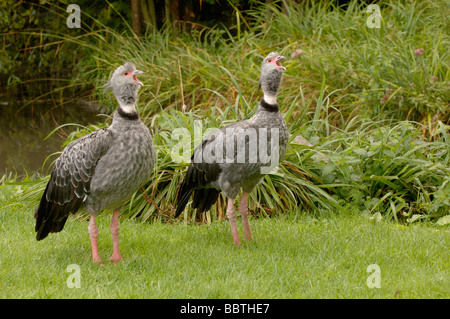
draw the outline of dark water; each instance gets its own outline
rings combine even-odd
[[[44,174],[49,173],[48,169],[57,155],[51,156],[43,168],[44,162],[49,155],[59,151],[68,134],[77,128],[73,126],[67,126],[59,130],[46,139],[49,134],[60,125],[68,123],[76,123],[82,125],[93,124],[105,121],[104,117],[97,116],[98,111],[96,106],[88,103],[76,102],[63,103],[39,102],[0,99],[0,175],[11,172],[19,176],[30,175],[37,171]]]

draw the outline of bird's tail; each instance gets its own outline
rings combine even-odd
[[[198,209],[202,212],[208,211],[217,200],[220,191],[209,187],[209,182],[215,180],[220,173],[220,166],[217,164],[196,164],[192,161],[187,170],[184,178],[180,186],[177,197],[176,204],[175,218],[177,218],[185,208],[193,192],[194,194],[193,203],[192,207]]]
[[[216,202],[220,193],[221,192],[213,188],[204,188],[202,189],[196,189],[194,193],[192,207],[198,209],[199,213],[205,212],[209,210]]]
[[[35,209],[34,216],[36,220],[35,230],[37,234],[36,233],[36,238],[38,241],[43,239],[47,237],[49,233],[54,232],[60,232],[63,228],[67,219],[69,214],[68,212],[75,209],[75,211],[78,209],[79,205],[78,203],[67,203],[61,205],[57,203],[47,200],[47,192],[49,187],[48,183],[47,186],[42,197],[38,207]]]
[[[176,205],[175,218],[177,218],[184,210],[193,192],[194,193],[192,205],[192,208],[198,209],[200,213],[208,211],[217,200],[220,193],[221,192],[213,188],[199,188],[194,190],[193,188],[189,188],[182,193],[180,191],[177,201]]]
[[[175,218],[177,218],[184,210],[191,196],[193,189],[194,188],[187,188],[187,185],[183,185],[184,181],[183,182],[181,186],[177,197],[176,204]]]

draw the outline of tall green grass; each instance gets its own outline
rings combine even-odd
[[[448,124],[450,114],[448,82],[449,74],[449,63],[448,48],[449,44],[448,23],[446,16],[450,9],[447,1],[422,1],[418,2],[386,1],[381,4],[381,25],[380,29],[367,27],[366,22],[369,15],[366,11],[367,6],[364,2],[350,1],[347,8],[343,10],[335,7],[331,2],[307,1],[299,5],[289,5],[287,14],[280,14],[278,8],[271,6],[266,11],[257,10],[252,15],[257,22],[267,21],[267,23],[256,23],[256,29],[265,36],[266,41],[277,43],[286,50],[292,52],[296,49],[303,49],[303,54],[297,63],[298,69],[297,74],[317,89],[321,83],[316,79],[324,77],[329,90],[342,89],[335,98],[341,100],[338,108],[348,114],[369,115],[384,118],[410,119],[420,121],[436,116]],[[413,52],[420,48],[424,48],[423,54],[418,55]],[[383,96],[388,95],[383,102]]]
[[[337,107],[346,118],[357,115],[426,122],[435,117],[444,123],[449,124],[450,112],[448,107],[449,45],[448,24],[445,13],[449,10],[448,2],[427,0],[418,2],[388,1],[381,3],[381,28],[370,28],[365,24],[369,15],[365,2],[352,1],[344,8],[336,7],[332,2],[304,1],[300,4],[286,2],[285,13],[275,5],[262,5],[251,11],[236,13],[241,18],[234,28],[226,29],[221,26],[210,28],[193,25],[174,36],[170,28],[152,32],[141,38],[134,37],[126,19],[122,23],[130,29],[120,34],[93,17],[88,17],[93,24],[83,24],[83,29],[75,34],[63,30],[58,34],[44,34],[55,39],[55,44],[67,43],[78,46],[83,57],[78,66],[78,76],[72,85],[93,85],[98,88],[92,97],[112,107],[114,102],[102,96],[100,86],[106,82],[112,69],[127,60],[133,61],[147,73],[144,77],[146,86],[141,96],[144,114],[152,114],[166,108],[180,109],[185,104],[189,108],[206,108],[212,105],[216,91],[230,101],[234,101],[237,95],[242,94],[241,107],[247,107],[246,102],[256,94],[261,59],[271,50],[276,50],[288,57],[298,49],[303,50],[302,54],[287,61],[285,88],[280,94],[281,104],[288,104],[298,93],[298,83],[303,83],[306,97],[319,94],[324,81],[328,93],[339,90],[333,97]],[[54,5],[50,8],[65,19],[65,9]],[[414,54],[415,49],[424,48],[422,55]],[[230,80],[230,73],[236,79],[238,86]],[[43,36],[41,31],[34,36]]]
[[[298,208],[309,211],[334,210],[349,204],[369,213],[380,213],[400,222],[444,216],[450,210],[449,155],[449,121],[450,117],[448,81],[448,24],[442,12],[449,8],[445,1],[425,1],[417,2],[387,1],[381,4],[382,23],[380,29],[366,27],[366,4],[351,0],[344,10],[326,2],[304,1],[300,4],[287,4],[285,14],[276,5],[264,5],[255,10],[236,14],[241,18],[234,29],[196,27],[174,36],[170,29],[155,31],[141,38],[119,33],[100,23],[85,27],[83,36],[54,35],[59,39],[83,46],[91,53],[79,64],[79,76],[73,82],[95,86],[92,98],[114,110],[116,103],[112,95],[102,95],[102,87],[114,68],[126,61],[131,61],[144,71],[139,107],[144,122],[153,129],[158,155],[153,177],[124,207],[123,214],[144,221],[156,218],[166,219],[171,216],[177,187],[188,163],[174,161],[170,152],[178,142],[171,134],[175,128],[185,128],[193,135],[194,120],[201,120],[204,128],[219,127],[251,116],[261,95],[257,90],[261,60],[269,52],[275,50],[288,57],[300,48],[303,53],[286,61],[287,68],[279,95],[279,101],[292,135],[287,153],[279,171],[267,177],[250,198],[250,208],[253,215],[270,216],[288,213]],[[185,219],[207,221],[224,218],[224,199],[220,198],[217,206],[201,217],[188,209],[185,213]],[[36,200],[45,185],[45,178],[26,192],[25,199]],[[87,133],[91,127],[71,134],[68,141]],[[297,135],[305,136],[312,145],[298,144]],[[420,48],[424,49],[422,54],[413,53]],[[183,105],[187,107],[188,112],[181,112]]]
[[[298,49],[303,49],[303,54],[288,61],[284,90],[280,94],[281,104],[288,104],[298,93],[298,83],[304,83],[305,95],[318,94],[323,78],[328,92],[339,90],[333,97],[340,111],[347,117],[355,115],[374,116],[381,119],[393,117],[400,120],[408,119],[423,122],[435,117],[448,124],[449,119],[448,56],[449,37],[443,11],[448,10],[448,5],[443,1],[423,1],[404,4],[400,1],[392,1],[382,4],[382,21],[380,29],[366,27],[366,4],[351,1],[345,11],[326,2],[307,1],[301,4],[288,4],[286,15],[274,5],[259,7],[256,11],[245,12],[249,21],[239,27],[239,36],[222,27],[200,29],[194,28],[189,32],[173,37],[169,29],[149,34],[139,39],[115,32],[104,25],[99,25],[97,30],[88,30],[92,34],[75,41],[81,45],[89,45],[94,54],[81,65],[81,80],[90,83],[103,84],[112,68],[126,60],[133,60],[147,72],[146,87],[143,94],[144,108],[156,113],[160,107],[180,109],[184,103],[190,108],[203,108],[211,106],[214,95],[211,91],[217,92],[233,102],[238,94],[245,97],[242,107],[246,107],[246,101],[256,94],[261,59],[271,50],[276,50],[288,57]],[[239,86],[230,84],[230,73],[238,82]],[[420,48],[425,49],[420,56],[413,52]]]

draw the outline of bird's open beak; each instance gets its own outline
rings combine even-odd
[[[281,63],[282,60],[285,60],[285,57],[283,56],[278,56],[276,59],[276,64],[278,69],[281,70],[286,70],[286,67],[282,66]]]
[[[143,83],[137,79],[137,75],[145,73],[144,72],[139,70],[135,70],[134,72],[133,70],[133,79],[136,83],[137,84],[143,86]]]

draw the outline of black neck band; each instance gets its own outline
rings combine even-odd
[[[135,120],[139,119],[139,115],[137,111],[134,111],[130,113],[125,112],[120,106],[117,110],[119,115],[123,118],[129,120]]]
[[[279,107],[278,103],[274,104],[270,104],[265,101],[263,97],[260,101],[260,104],[263,109],[269,112],[277,112],[279,111]]]

